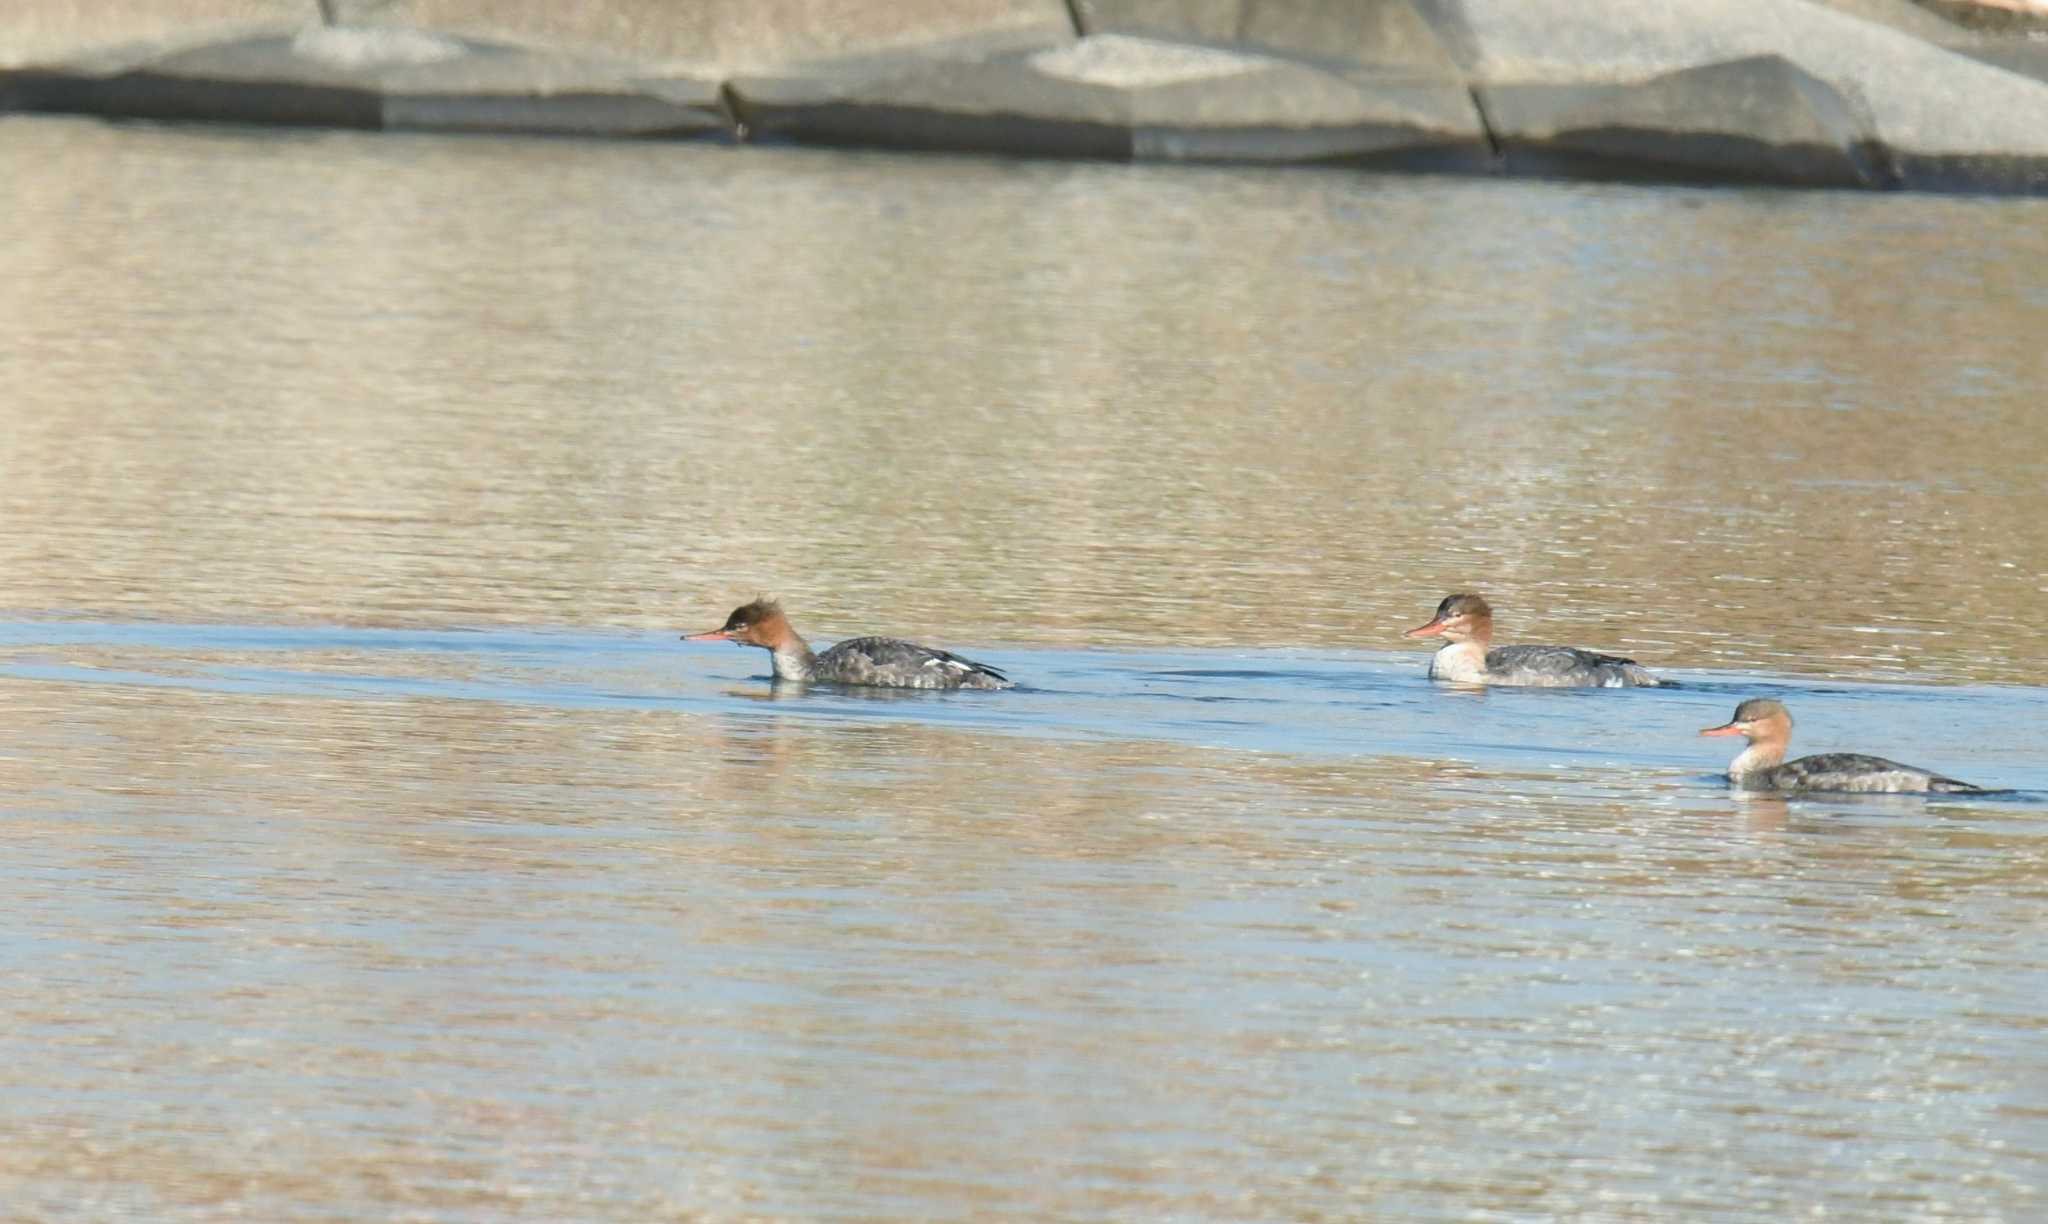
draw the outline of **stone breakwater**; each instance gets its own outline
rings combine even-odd
[[[2048,42],[2029,30],[1982,30],[1906,0],[895,0],[587,0],[16,0],[0,13],[0,111],[387,130],[690,139],[1139,160],[1320,164],[1621,179],[2020,193],[2048,193]]]

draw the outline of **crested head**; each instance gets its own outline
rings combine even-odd
[[[1458,593],[1446,597],[1440,602],[1432,619],[1424,625],[1406,632],[1405,636],[1413,638],[1442,636],[1453,643],[1490,640],[1492,615],[1490,607],[1482,597],[1473,593]]]
[[[1447,620],[1457,616],[1484,617],[1491,617],[1491,608],[1483,597],[1475,593],[1458,593],[1445,597],[1439,604],[1436,613],[1436,618]]]
[[[1789,725],[1790,719],[1789,711],[1783,704],[1775,699],[1757,698],[1745,700],[1737,706],[1731,723],[1752,723],[1772,718],[1783,718]]]
[[[1701,734],[1707,736],[1743,736],[1752,745],[1738,760],[1738,767],[1747,768],[1774,765],[1781,759],[1791,736],[1792,720],[1787,708],[1776,699],[1756,698],[1741,702],[1727,723],[1702,730]]]
[[[778,602],[768,597],[757,597],[757,599],[733,609],[719,633],[733,633],[767,623],[778,618],[784,618],[784,613]]]
[[[763,596],[733,610],[719,629],[699,634],[684,635],[690,640],[728,640],[737,644],[763,647],[771,650],[802,649],[802,643],[791,628],[779,604]]]

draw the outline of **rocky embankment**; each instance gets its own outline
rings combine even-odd
[[[1305,162],[1631,179],[2031,193],[2048,192],[2048,43],[2032,25],[1957,20],[1961,0],[1333,0],[581,0],[15,0],[0,12],[0,111],[417,131],[695,139],[971,151],[1033,156],[1262,163]]]

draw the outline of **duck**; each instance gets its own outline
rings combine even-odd
[[[1442,599],[1431,621],[1405,632],[1405,638],[1443,637],[1446,643],[1431,658],[1429,678],[1467,684],[1543,687],[1662,687],[1671,685],[1628,658],[1569,647],[1541,645],[1492,646],[1493,611],[1482,595],[1460,592]]]
[[[770,650],[775,681],[800,684],[821,683],[870,687],[951,690],[967,689],[998,690],[1015,686],[1002,670],[943,650],[888,637],[866,636],[842,641],[821,653],[814,653],[794,628],[778,602],[762,597],[733,610],[720,629],[682,636],[687,641],[721,640]]]
[[[1826,753],[1784,761],[1794,723],[1785,704],[1770,698],[1754,698],[1739,703],[1730,722],[1701,730],[1701,737],[1744,736],[1748,744],[1730,765],[1727,776],[1732,786],[1747,791],[1986,794],[1986,788],[1884,758],[1856,753]]]

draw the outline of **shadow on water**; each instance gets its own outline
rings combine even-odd
[[[2013,728],[2039,724],[2045,695],[2025,687],[1813,683],[1777,677],[1688,672],[1667,689],[1479,689],[1431,683],[1413,652],[1201,651],[976,651],[1020,680],[1009,692],[922,692],[775,683],[757,653],[676,645],[664,635],[497,629],[365,629],[43,621],[0,624],[0,677],[48,683],[316,699],[493,702],[545,710],[625,709],[699,717],[742,714],[824,723],[880,720],[1053,740],[1154,740],[1186,747],[1310,758],[1363,757],[1441,761],[1573,782],[1641,774],[1700,788],[1722,788],[1726,745],[1700,743],[1696,734],[1748,697],[1776,697],[1794,708],[1801,723],[1793,751],[1863,750],[1928,764],[2007,794],[1903,800],[1868,796],[1793,800],[1793,810],[1840,806],[1862,814],[1989,801],[2040,802],[2048,782]],[[1730,800],[1755,813],[1781,798],[1735,794]]]

